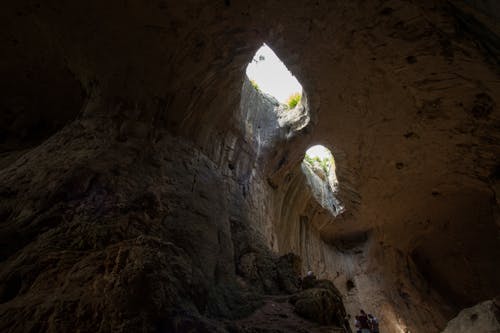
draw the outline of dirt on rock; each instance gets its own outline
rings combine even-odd
[[[274,296],[264,298],[264,305],[255,311],[251,316],[234,322],[228,325],[228,332],[249,332],[247,333],[267,332],[286,333],[284,332],[303,333],[331,333],[335,332],[342,333],[348,332],[343,328],[336,325],[326,325],[316,322],[308,320],[302,317],[296,312],[296,307],[290,302],[290,296]]]

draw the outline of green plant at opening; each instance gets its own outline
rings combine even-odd
[[[260,91],[260,89],[258,85],[255,81],[256,80],[250,80],[251,85],[258,91]]]
[[[301,100],[301,93],[295,92],[297,93],[294,93],[288,97],[285,103],[288,107],[290,109],[292,109],[296,107],[299,103]]]
[[[321,159],[321,158],[317,156],[313,157],[306,154],[304,158],[304,159],[310,166],[314,166],[316,164],[320,166],[326,174],[329,174],[331,166],[335,165],[334,164],[334,160],[332,156]]]

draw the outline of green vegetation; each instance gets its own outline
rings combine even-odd
[[[318,156],[312,157],[306,154],[304,158],[304,162],[305,161],[311,166],[316,165],[314,164],[319,164],[326,174],[328,174],[330,170],[330,167],[334,165],[334,160],[332,156],[326,157],[322,159]]]
[[[255,81],[256,80],[250,80],[251,85],[258,91],[260,91],[260,89],[258,85]]]
[[[296,107],[297,105],[301,100],[301,93],[296,92],[289,96],[285,103],[288,107],[290,109],[292,109]]]

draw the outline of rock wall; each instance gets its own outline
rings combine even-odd
[[[2,225],[2,261],[0,297],[1,331],[8,332],[69,331],[76,327],[82,331],[183,331],[179,323],[191,318],[191,326],[216,330],[217,324],[204,321],[203,316],[233,318],[250,313],[259,303],[254,293],[289,292],[297,278],[282,267],[285,262],[269,251],[261,233],[250,231],[251,225],[235,208],[245,207],[240,198],[231,195],[232,188],[240,186],[233,179],[223,175],[212,161],[183,140],[174,138],[165,132],[158,133],[154,142],[131,138],[119,141],[120,131],[107,120],[81,119],[67,127],[2,170],[2,212],[5,219]],[[248,256],[254,256],[254,262],[248,262]]]

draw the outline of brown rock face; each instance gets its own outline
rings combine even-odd
[[[2,97],[0,104],[0,332],[203,332],[322,331],[321,327],[293,316],[292,304],[277,302],[297,292],[299,276],[312,269],[318,278],[332,280],[338,290],[323,319],[336,310],[341,297],[348,315],[363,309],[378,317],[383,332],[440,332],[459,311],[500,295],[499,245],[500,147],[500,33],[498,5],[490,1],[237,1],[96,1],[70,2],[21,0],[4,2],[0,11]],[[269,44],[304,86],[303,106],[288,114],[274,110],[276,102],[252,89],[245,76],[245,66],[263,42]],[[338,190],[334,195],[344,208],[338,215],[317,201],[322,190],[310,182],[300,166],[306,149],[314,144],[326,145],[335,157]],[[303,301],[312,304],[325,295],[318,292]],[[265,318],[257,325],[251,324],[255,318]]]
[[[303,291],[293,296],[290,301],[294,306],[296,312],[305,318],[323,324],[330,324],[334,323],[341,328],[344,324],[346,316],[345,310],[342,303],[342,297],[331,281],[325,280],[320,280],[318,281],[314,281],[311,286],[306,286],[304,282],[302,283]]]

